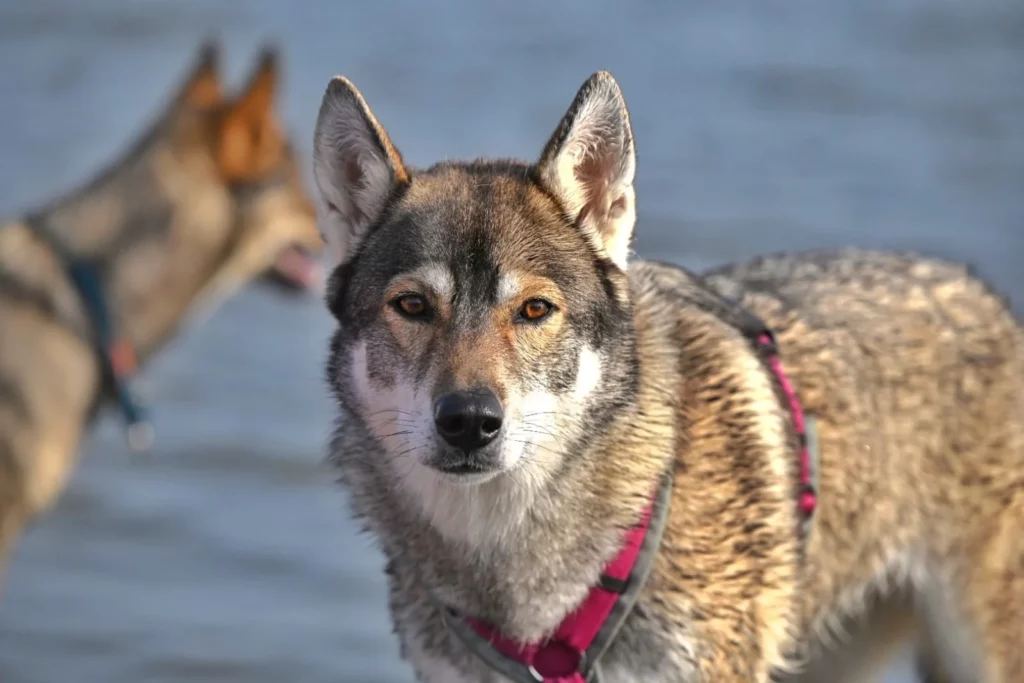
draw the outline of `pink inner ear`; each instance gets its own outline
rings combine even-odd
[[[575,166],[575,175],[578,181],[588,186],[592,186],[597,184],[605,185],[610,174],[611,169],[607,159],[603,158],[593,150],[587,150],[578,160]]]
[[[595,213],[601,218],[606,212],[607,194],[611,169],[609,163],[600,156],[590,152],[581,158],[574,167],[574,175],[579,185],[579,190],[584,197],[583,206],[580,216],[581,221],[587,216]]]
[[[608,212],[609,218],[614,220],[623,216],[628,207],[628,199],[626,195],[621,195],[612,202]]]
[[[344,163],[342,170],[345,177],[345,182],[349,187],[351,192],[355,194],[349,203],[349,212],[348,219],[353,223],[357,224],[366,220],[367,216],[360,205],[358,198],[358,193],[365,189],[365,185],[366,177],[361,166],[357,160],[349,160]]]
[[[357,187],[361,187],[363,176],[362,170],[358,162],[359,161],[351,160],[345,163],[343,169],[345,178],[345,182],[349,185]]]

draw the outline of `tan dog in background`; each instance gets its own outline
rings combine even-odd
[[[276,114],[278,70],[276,53],[267,49],[260,58],[247,86],[233,100],[222,97],[215,45],[205,45],[191,75],[148,132],[119,160],[83,187],[20,220],[0,226],[0,436],[0,556],[6,555],[25,523],[50,506],[60,494],[74,466],[82,434],[111,390],[96,343],[97,326],[82,295],[69,278],[68,261],[89,263],[112,313],[116,314],[115,331],[142,364],[171,337],[196,304],[222,298],[271,268],[289,283],[307,284],[315,270],[312,254],[322,249],[312,204],[302,186],[299,166]]]

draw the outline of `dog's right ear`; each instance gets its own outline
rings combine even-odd
[[[336,76],[330,82],[323,97],[314,133],[314,177],[319,196],[320,230],[333,263],[343,262],[353,253],[370,228],[378,221],[388,199],[397,187],[410,181],[401,157],[354,84],[344,77]]]

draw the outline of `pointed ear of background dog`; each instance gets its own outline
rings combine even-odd
[[[256,65],[246,85],[239,96],[228,104],[223,112],[220,125],[217,154],[218,163],[225,180],[236,181],[250,179],[265,171],[264,166],[272,163],[283,144],[283,138],[274,113],[274,105],[278,87],[279,73],[277,51],[268,47],[261,52]]]
[[[607,71],[594,74],[583,84],[561,122],[543,150],[538,166],[541,182],[560,199],[566,211],[585,230],[596,246],[621,268],[625,270],[635,219],[635,195],[633,185],[635,170],[634,142],[627,109],[622,93],[615,79]]]
[[[315,128],[314,141],[314,176],[320,201],[320,231],[328,247],[329,257],[336,263],[342,262],[354,251],[369,229],[378,219],[392,193],[398,186],[409,182],[409,177],[400,155],[371,111],[357,88],[346,78],[337,76],[330,81],[323,98]]]
[[[262,49],[259,55],[255,66],[241,94],[233,104],[233,114],[246,117],[254,121],[266,119],[271,114],[277,92],[279,77],[279,60],[277,50],[272,47],[268,46]]]
[[[187,81],[182,94],[182,99],[188,106],[203,109],[210,108],[220,103],[223,98],[220,76],[220,46],[214,39],[209,39],[200,47],[193,70]]]

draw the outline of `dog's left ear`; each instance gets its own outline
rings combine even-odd
[[[285,140],[274,110],[279,78],[278,53],[274,48],[268,46],[261,51],[254,69],[246,85],[239,96],[227,104],[223,112],[217,144],[217,158],[220,169],[225,179],[235,182],[251,180],[264,174],[278,162]]]
[[[601,71],[594,74],[583,84],[561,122],[543,150],[537,166],[541,181],[548,190],[558,197],[567,213],[586,233],[601,253],[605,254],[620,268],[625,270],[635,219],[635,194],[633,184],[635,169],[634,141],[626,105],[619,86],[610,73]]]

